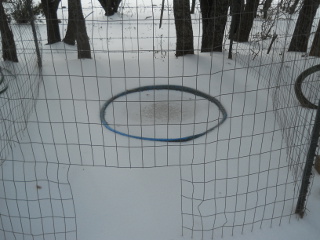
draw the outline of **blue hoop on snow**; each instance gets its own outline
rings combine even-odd
[[[109,130],[120,135],[137,139],[144,140],[154,141],[169,142],[183,142],[192,140],[200,137],[212,131],[222,124],[227,118],[227,113],[225,109],[219,101],[215,98],[209,95],[194,89],[188,87],[173,85],[156,85],[152,86],[148,86],[140,87],[125,91],[114,96],[107,101],[103,106],[100,112],[100,118],[103,125]],[[132,135],[121,132],[114,129],[110,127],[108,123],[105,119],[105,112],[108,106],[116,99],[125,95],[133,93],[147,91],[151,90],[172,90],[190,93],[194,95],[202,97],[213,103],[218,107],[222,114],[222,119],[218,123],[218,124],[204,132],[190,136],[179,138],[152,138]]]

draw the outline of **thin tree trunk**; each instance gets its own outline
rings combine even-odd
[[[176,44],[176,56],[182,56],[188,54],[194,54],[193,37],[192,25],[191,21],[190,8],[190,4],[189,0],[174,0],[173,2],[174,14],[176,30],[177,41]]]
[[[318,8],[320,0],[305,0],[301,9],[299,15],[295,28],[292,39],[291,40],[288,51],[305,52],[307,51],[308,42],[313,21]]]
[[[41,0],[42,5],[43,9],[46,19],[47,32],[48,44],[52,44],[61,41],[59,25],[59,21],[57,17],[57,11],[59,4],[61,0],[53,0],[55,1],[47,0]]]
[[[244,4],[244,0],[230,0],[230,12],[232,16],[230,27],[229,40],[232,36],[234,39],[234,33],[235,35],[240,24],[240,17],[243,10]]]
[[[319,21],[315,36],[314,37],[313,42],[311,48],[310,54],[308,55],[313,56],[320,57],[320,21]]]
[[[17,53],[13,34],[10,28],[8,23],[6,14],[2,4],[2,2],[0,2],[0,29],[2,40],[2,56],[5,61],[8,60],[6,61],[18,62]]]
[[[74,27],[76,23],[75,18],[75,12],[73,7],[69,7],[72,6],[72,0],[68,0],[68,22],[66,34],[64,39],[63,40],[64,43],[71,45],[75,45],[76,38],[75,33],[75,27]]]
[[[244,10],[242,13],[240,18],[240,22],[239,26],[235,35],[235,39],[234,40],[238,42],[246,42],[249,40],[249,36],[253,25],[255,15],[256,15],[257,10],[259,2],[259,0],[247,0]]]
[[[69,3],[69,8],[73,8],[75,25],[74,23],[75,38],[77,42],[78,58],[80,59],[87,58],[91,58],[91,53],[89,41],[89,38],[87,34],[84,16],[82,11],[81,0],[70,0]]]
[[[200,0],[200,6],[202,14],[202,41],[201,52],[209,52],[214,51],[221,52],[223,43],[224,32],[227,20],[227,15],[229,4],[228,0]]]
[[[263,18],[266,19],[267,19],[268,15],[268,11],[271,6],[272,2],[272,0],[265,0],[263,7]]]

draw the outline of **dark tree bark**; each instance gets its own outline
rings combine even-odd
[[[97,0],[101,3],[100,4],[105,11],[105,16],[111,16],[118,11],[118,8],[122,0]]]
[[[238,28],[240,24],[240,17],[244,7],[244,0],[230,0],[230,12],[232,16],[230,29],[229,38],[229,39],[233,38],[234,34],[236,34]]]
[[[2,40],[2,56],[5,61],[8,60],[6,61],[18,62],[17,53],[13,34],[10,28],[7,20],[7,16],[3,7],[2,2],[0,2],[0,29]]]
[[[176,32],[177,39],[176,46],[176,56],[182,56],[188,54],[194,54],[193,35],[191,19],[190,10],[190,4],[189,0],[174,0],[173,3],[174,13]]]
[[[253,25],[255,14],[256,16],[257,9],[259,4],[259,0],[247,0],[247,2],[241,15],[240,19],[240,23],[238,27],[237,31],[235,35],[235,39],[234,40],[238,42],[246,42],[249,40],[249,36]]]
[[[87,58],[91,58],[91,53],[89,41],[89,38],[87,34],[86,28],[85,21],[82,10],[81,0],[69,0],[69,8],[73,8],[73,15],[71,15],[71,18],[73,18],[75,23],[73,27],[74,27],[74,31],[75,39],[77,43],[78,57],[80,59]]]
[[[267,19],[268,15],[268,11],[271,6],[272,2],[272,0],[265,0],[263,7],[263,18],[266,19]]]
[[[64,43],[71,45],[75,45],[76,37],[75,32],[75,28],[74,26],[76,25],[75,16],[74,8],[72,7],[68,7],[68,22],[66,34],[64,39],[63,40]],[[71,0],[68,0],[68,6],[72,6]]]
[[[200,6],[202,14],[202,41],[201,52],[209,52],[214,51],[221,52],[223,43],[224,32],[227,20],[227,15],[229,4],[229,0],[200,0]]]
[[[289,14],[293,14],[296,10],[298,4],[300,0],[295,0],[293,4],[289,7],[288,12]]]
[[[310,54],[308,55],[313,56],[320,57],[320,21],[319,21],[315,36],[314,37],[313,42],[311,48]]]
[[[59,21],[57,17],[57,11],[59,4],[61,0],[41,0],[42,5],[46,20],[47,32],[48,44],[53,44],[61,41],[59,25]]]
[[[288,51],[305,52],[307,51],[308,42],[313,21],[318,8],[320,0],[304,0],[303,5],[300,11],[299,15],[295,28],[292,39],[291,40]]]

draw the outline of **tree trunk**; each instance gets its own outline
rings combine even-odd
[[[113,9],[115,13],[119,11],[118,10],[120,4],[122,0],[114,0],[114,4]]]
[[[190,8],[190,4],[189,0],[174,0],[173,3],[174,13],[176,32],[177,39],[176,46],[176,56],[182,56],[188,54],[194,54],[193,37],[192,25],[191,21]]]
[[[231,36],[234,40],[234,33],[235,35],[240,24],[240,17],[243,10],[244,4],[244,0],[230,0],[230,12],[232,16],[230,27],[229,39],[231,39]]]
[[[292,39],[291,40],[288,51],[305,52],[307,51],[308,42],[313,21],[314,18],[318,8],[320,0],[305,0],[301,9],[299,15],[295,28]]]
[[[74,16],[72,16],[74,20],[75,24],[74,25],[75,38],[77,42],[78,57],[79,59],[86,58],[91,58],[91,53],[89,41],[89,38],[87,34],[84,16],[82,11],[81,0],[69,0],[69,8],[73,8],[73,12]]]
[[[113,13],[116,13],[121,2],[121,0],[97,0],[101,3],[100,4],[105,11],[105,16],[111,16],[115,14]]]
[[[221,52],[222,50],[223,40],[225,27],[227,20],[227,15],[229,4],[229,0],[200,0],[200,6],[202,14],[202,41],[201,52],[209,52],[214,51]]]
[[[313,42],[311,48],[310,54],[308,55],[313,56],[320,57],[320,21],[319,21],[316,33],[314,37]]]
[[[289,6],[288,12],[289,14],[293,14],[296,10],[298,4],[300,0],[295,0],[293,4],[292,4],[290,8]]]
[[[272,2],[272,0],[265,0],[263,7],[263,18],[266,19],[267,19],[268,15],[268,11],[271,6]]]
[[[240,42],[248,42],[250,33],[253,25],[254,18],[256,14],[259,2],[259,0],[247,0],[244,10],[241,15],[240,19],[240,23],[238,27],[237,32],[235,35],[235,41]]]
[[[75,33],[75,28],[74,26],[76,25],[75,16],[75,12],[73,7],[69,7],[72,6],[71,0],[68,0],[68,22],[66,34],[64,39],[63,40],[64,43],[71,45],[75,45],[76,38]]]
[[[6,60],[14,62],[18,62],[17,53],[13,34],[10,28],[7,20],[7,16],[3,7],[2,2],[0,2],[0,29],[2,40],[2,55],[4,60],[6,61]]]
[[[57,11],[59,4],[61,0],[52,0],[54,1],[48,0],[41,0],[42,5],[43,9],[46,19],[47,32],[48,44],[52,44],[61,41],[59,25],[59,21],[57,17]]]
[[[239,27],[240,17],[241,11],[244,4],[244,0],[230,0],[230,12],[232,17],[230,27],[229,37],[230,41],[228,58],[231,59],[232,59],[232,47],[234,39],[234,34],[236,33],[237,29],[238,25]]]

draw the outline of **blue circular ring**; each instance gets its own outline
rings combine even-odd
[[[140,87],[125,91],[114,96],[107,101],[105,103],[102,108],[100,112],[100,118],[103,125],[108,129],[113,132],[124,136],[142,140],[156,141],[167,142],[183,142],[192,140],[200,137],[212,131],[219,126],[225,121],[227,117],[227,113],[225,109],[219,101],[215,98],[209,95],[194,89],[187,87],[175,85],[154,85],[148,86]],[[185,137],[179,138],[155,138],[141,137],[124,133],[116,130],[110,127],[108,123],[105,119],[105,112],[108,106],[116,99],[125,95],[133,93],[147,91],[152,90],[172,90],[190,93],[204,98],[213,103],[218,107],[222,114],[222,119],[218,122],[219,123],[206,131],[201,133]]]

